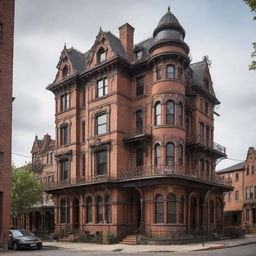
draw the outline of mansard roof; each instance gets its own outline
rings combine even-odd
[[[239,163],[224,169],[219,170],[216,172],[220,174],[221,173],[235,172],[233,171],[243,170],[245,167],[245,161],[243,161]]]

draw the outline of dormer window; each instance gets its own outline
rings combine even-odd
[[[204,85],[206,90],[209,91],[209,80],[207,79],[204,80]]]
[[[143,52],[144,51],[140,50],[136,52],[135,55],[135,60],[137,61],[141,59],[142,58],[142,54]]]
[[[63,78],[67,77],[68,73],[68,68],[69,67],[65,66],[62,71],[62,78]]]
[[[100,49],[97,54],[98,63],[100,63],[106,60],[106,50],[104,48],[100,48]]]

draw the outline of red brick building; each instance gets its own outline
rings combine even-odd
[[[28,213],[25,213],[11,219],[11,226],[13,227],[30,230],[37,234],[43,235],[44,234],[51,234],[54,230],[54,202],[52,196],[46,193],[43,193],[41,200],[32,207]],[[38,179],[46,186],[51,186],[54,182],[54,174],[55,170],[54,163],[55,165],[54,156],[55,140],[51,139],[51,135],[45,134],[42,140],[35,136],[31,152],[32,156],[32,164],[31,168],[33,172],[37,174]]]
[[[234,190],[226,193],[224,198],[225,200],[224,215],[225,213],[225,225],[230,226],[242,226],[244,225],[250,230],[256,231],[256,151],[254,147],[249,147],[247,154],[246,160],[237,164],[224,169],[218,171],[218,175],[222,177],[232,179],[232,185],[234,188]]]
[[[0,103],[0,153],[0,248],[7,246],[9,224],[10,208],[10,187],[11,165],[11,142],[12,120],[12,86],[13,64],[13,45],[14,23],[14,0],[2,0],[0,3]]]
[[[126,23],[119,28],[119,38],[111,33],[100,30],[91,49],[84,53],[65,46],[61,54],[57,67],[58,71],[55,80],[46,88],[54,93],[56,102],[56,143],[55,148],[56,170],[53,184],[46,190],[55,197],[55,220],[56,230],[64,233],[73,232],[81,235],[110,232],[119,238],[128,234],[148,234],[157,236],[163,232],[168,235],[173,231],[179,232],[204,230],[221,232],[223,221],[223,192],[231,190],[231,184],[226,180],[215,175],[215,164],[217,159],[226,156],[225,148],[214,142],[214,106],[220,103],[215,95],[206,57],[203,61],[190,64],[189,47],[184,41],[185,31],[173,14],[169,10],[160,20],[153,32],[153,37],[134,45],[133,39],[134,28]]]

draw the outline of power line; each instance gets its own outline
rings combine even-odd
[[[227,157],[227,159],[235,161],[238,161],[241,162],[245,160],[235,159]]]
[[[14,155],[21,156],[27,158],[33,158],[30,156],[28,156],[17,153],[11,153]]]

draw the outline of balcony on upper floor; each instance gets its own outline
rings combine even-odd
[[[186,143],[187,147],[200,149],[203,151],[209,152],[210,153],[216,157],[218,158],[222,157],[226,157],[226,148],[223,146],[215,142],[214,142],[209,138],[204,137],[200,135],[194,136],[188,136],[186,139]]]
[[[35,174],[39,174],[42,173],[44,166],[40,161],[34,161],[33,163],[32,161],[31,168],[32,172],[37,173]]]
[[[136,179],[134,180],[149,178],[162,178],[160,177],[169,178],[176,178],[190,180],[194,182],[195,181],[207,183],[224,186],[232,187],[232,179],[223,177],[215,174],[211,174],[204,171],[201,171],[197,169],[191,169],[187,170],[181,166],[172,166],[160,165],[158,166],[144,166],[133,168],[128,168],[120,170],[118,179],[123,181],[127,180],[131,180]]]
[[[59,180],[52,182],[43,182],[43,186],[46,191],[63,188],[77,186],[84,185],[93,184],[110,181],[110,180],[114,180],[107,174],[105,175],[91,176],[75,177]]]
[[[198,182],[210,185],[211,186],[217,186],[221,187],[227,191],[232,189],[232,180],[215,174],[211,174],[197,169],[191,169],[187,170],[183,167],[179,166],[172,166],[160,165],[158,166],[144,166],[133,168],[126,168],[120,169],[118,177],[114,177],[108,174],[82,177],[78,177],[70,178],[49,183],[43,183],[45,190],[49,192],[55,190],[69,188],[73,187],[88,186],[111,182],[112,183],[117,183],[120,185],[125,184],[128,182],[138,182],[142,181],[151,183],[157,180],[161,179],[161,184],[163,184],[163,181],[168,181],[167,178],[171,179],[175,179],[175,185],[179,179],[183,184],[195,184],[195,182]]]
[[[123,139],[124,144],[129,145],[131,145],[142,142],[148,142],[152,140],[152,130],[151,126],[146,126],[148,127],[139,127],[135,129],[129,130],[125,132],[125,135]]]

